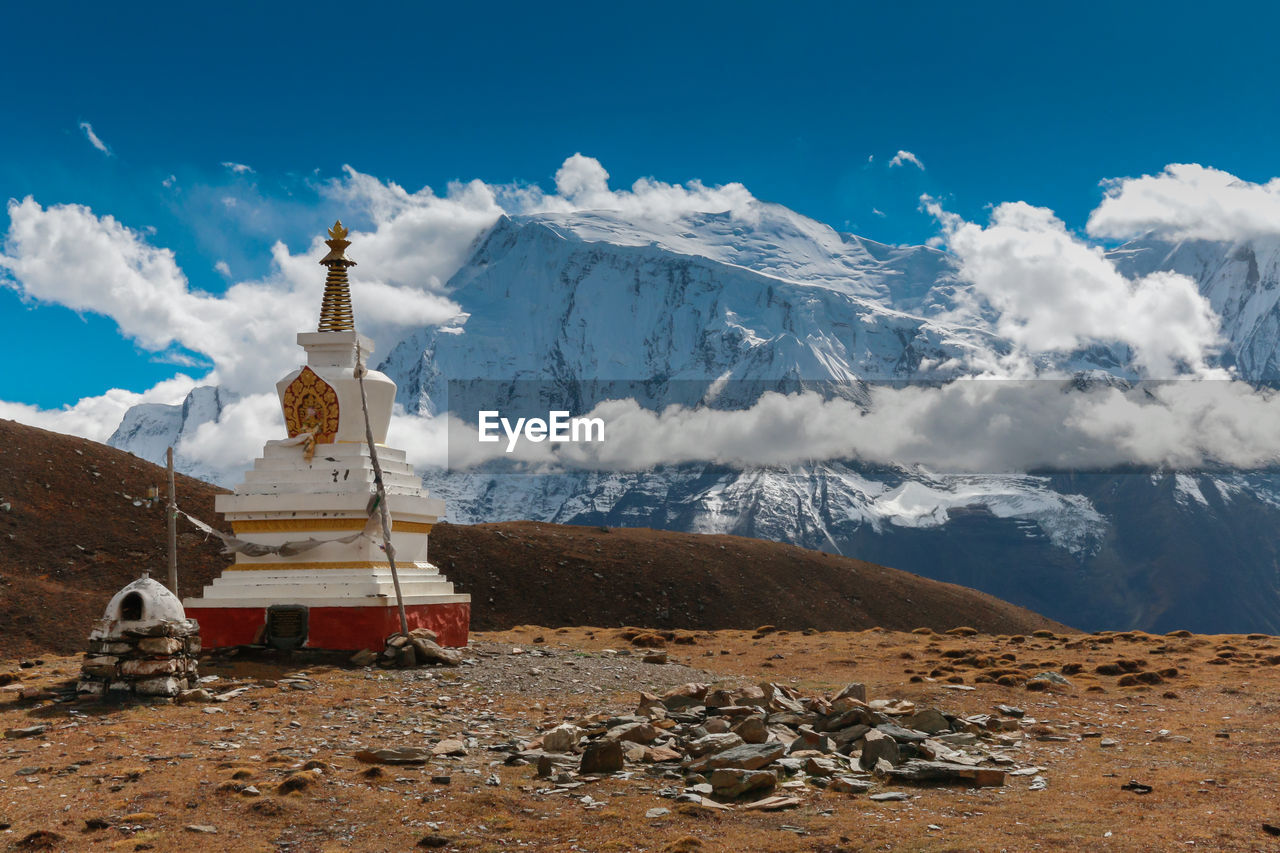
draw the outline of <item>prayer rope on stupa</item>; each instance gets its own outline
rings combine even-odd
[[[247,541],[230,534],[223,533],[210,525],[180,509],[175,508],[177,513],[185,518],[194,526],[206,534],[217,537],[224,545],[223,554],[242,554],[253,557],[272,555],[287,557],[302,553],[326,544],[352,544],[362,539],[374,540],[380,525],[379,499],[373,495],[368,511],[368,518],[363,529],[354,534],[337,538],[296,540],[274,545],[268,545]]]

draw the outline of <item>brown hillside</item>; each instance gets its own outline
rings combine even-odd
[[[768,622],[784,628],[857,629],[877,626],[904,631],[923,626],[943,630],[963,623],[989,633],[1021,633],[1058,624],[984,594],[856,560],[758,540],[636,529],[573,527],[527,522],[470,526],[439,524],[432,536],[431,557],[462,591],[472,593],[475,630],[503,630],[519,624],[623,626],[700,629],[751,628]],[[0,655],[17,656],[46,650],[76,652],[110,595],[145,568],[161,580],[166,574],[163,504],[146,502],[147,487],[164,485],[164,469],[99,443],[0,420]],[[179,521],[181,594],[194,595],[230,562],[218,545]],[[217,524],[212,505],[218,487],[178,475],[179,505],[196,516]]]
[[[46,650],[79,651],[93,620],[99,618],[110,596],[144,569],[163,582],[167,574],[164,504],[144,501],[149,486],[165,490],[165,470],[132,455],[92,441],[0,420],[0,654],[11,656]],[[184,522],[179,522],[180,592],[192,595],[230,563],[217,541],[208,542]],[[213,497],[221,490],[206,483],[180,475],[176,478],[179,505],[199,518],[213,519]]]
[[[500,524],[438,525],[431,538],[431,558],[458,587],[473,596],[473,627],[477,630],[503,630],[519,624],[662,627],[709,630],[746,629],[770,623],[784,629],[859,630],[878,626],[906,632],[921,626],[943,631],[963,624],[991,634],[1018,634],[1044,628],[1061,630],[1065,627],[1033,612],[969,588],[930,580],[900,570],[784,544],[735,536],[680,533],[639,528],[578,527],[532,522],[508,522]]]

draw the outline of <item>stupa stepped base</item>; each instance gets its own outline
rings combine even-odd
[[[388,635],[400,630],[394,585],[389,565],[370,568],[362,567],[309,569],[282,564],[243,571],[228,571],[204,588],[202,596],[185,600],[184,607],[200,621],[206,647],[260,644],[270,644],[268,608],[286,607],[305,614],[305,638],[298,647],[341,650],[380,649]],[[442,645],[466,646],[471,597],[455,592],[452,584],[433,565],[421,562],[397,566],[403,600],[411,628],[424,627],[436,632]]]
[[[294,647],[340,651],[381,650],[388,636],[400,631],[399,613],[393,598],[390,603],[352,606],[349,601],[340,606],[307,607],[305,637]],[[194,605],[186,608],[187,615],[198,620],[206,648],[268,644],[268,608],[264,606],[209,607]],[[409,629],[426,628],[435,632],[441,646],[464,647],[467,643],[470,615],[470,601],[464,600],[429,604],[406,604],[405,608]]]
[[[268,494],[311,491],[330,492],[339,489],[349,491],[370,491],[374,478],[371,458],[366,445],[344,442],[317,445],[314,457],[306,461],[304,448],[300,446],[268,445],[236,489],[237,494]],[[404,453],[388,447],[379,447],[378,451],[385,487],[389,492],[418,493],[421,489],[421,480],[407,462]]]

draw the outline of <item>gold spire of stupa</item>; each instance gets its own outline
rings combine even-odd
[[[331,251],[319,262],[328,268],[318,328],[319,332],[350,331],[355,329],[346,268],[357,264],[345,256],[344,251],[351,243],[345,238],[349,232],[339,219],[328,232],[331,239],[325,241]]]

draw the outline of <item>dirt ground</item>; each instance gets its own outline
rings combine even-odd
[[[666,646],[669,663],[651,663],[615,629],[525,627],[474,636],[463,667],[386,672],[301,656],[290,659],[207,659],[201,668],[211,690],[251,689],[217,704],[95,706],[30,696],[66,684],[79,668],[77,657],[46,657],[38,665],[0,667],[16,680],[0,691],[0,729],[47,726],[44,732],[0,743],[0,842],[16,849],[188,850],[202,845],[227,850],[720,851],[1271,850],[1280,844],[1263,826],[1280,824],[1275,778],[1280,762],[1280,646],[1274,637],[1051,633],[1011,636],[886,632],[696,632]],[[905,802],[874,802],[868,794],[835,793],[798,780],[783,791],[800,802],[779,812],[713,809],[670,799],[685,784],[680,774],[654,775],[650,765],[629,763],[624,774],[564,787],[537,777],[534,765],[508,766],[508,756],[543,730],[588,714],[634,712],[640,689],[656,693],[689,680],[735,685],[775,682],[810,696],[862,681],[870,698],[898,697],[955,714],[991,713],[1001,703],[1026,711],[1010,737],[1018,768],[1038,768],[992,789],[879,783],[870,791],[902,791]],[[353,757],[362,749],[432,745],[460,739],[466,755],[434,758],[421,766],[369,765]],[[1033,692],[1018,682],[1044,670],[1067,673],[1070,687]],[[1152,787],[1146,795],[1121,788],[1132,780]]]

